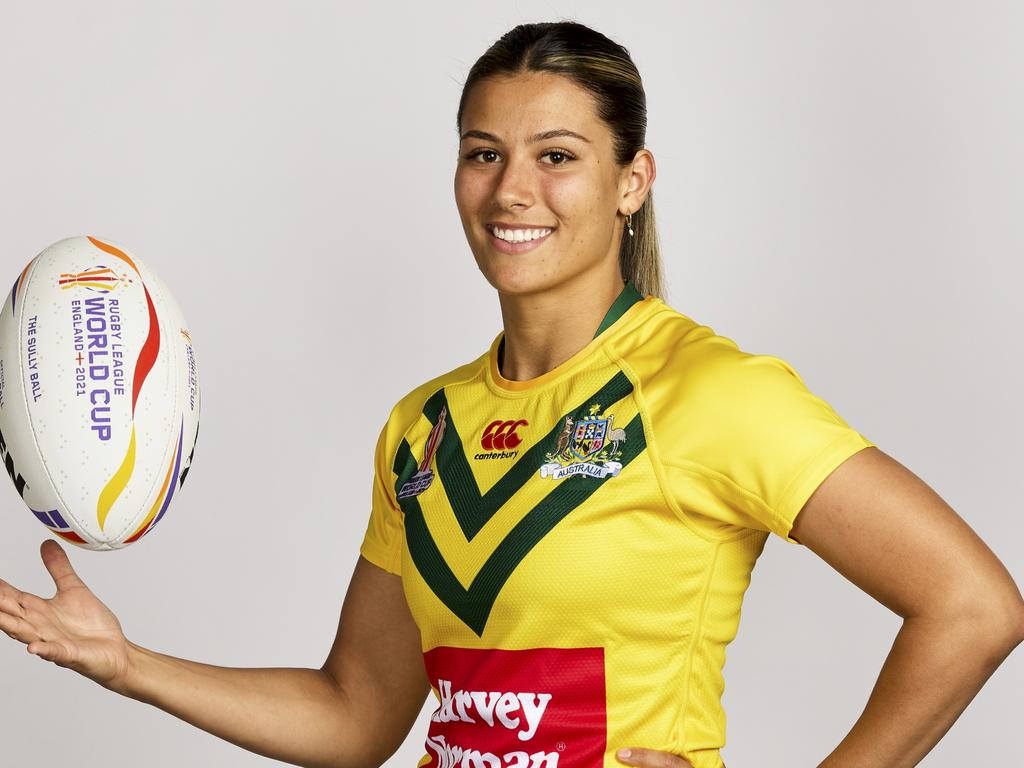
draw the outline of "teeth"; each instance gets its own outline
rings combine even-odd
[[[530,241],[544,236],[553,231],[549,228],[528,230],[503,230],[499,228],[494,228],[493,231],[496,237],[509,242],[519,242]]]

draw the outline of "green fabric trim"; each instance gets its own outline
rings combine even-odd
[[[594,338],[596,338],[605,330],[615,322],[635,303],[642,300],[644,298],[630,281],[626,281],[623,289],[615,301],[614,301],[596,332]]]

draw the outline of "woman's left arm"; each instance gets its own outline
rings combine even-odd
[[[789,536],[810,549],[852,582],[904,619],[861,716],[837,746],[817,768],[850,768],[873,765],[901,768],[916,766],[949,729],[998,666],[1024,638],[1024,601],[1009,572],[966,522],[921,478],[876,447],[868,447],[851,456],[824,480],[798,513]],[[620,761],[633,766],[689,766],[682,758],[632,745],[634,758]]]
[[[816,553],[849,580],[904,619],[861,716],[833,752],[819,764],[819,768],[877,765],[899,768],[916,766],[954,723],[993,672],[1024,638],[1024,601],[1009,572],[969,525],[929,486],[906,467],[874,446],[852,455],[824,480],[797,516],[790,536]]]

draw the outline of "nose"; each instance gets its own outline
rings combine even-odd
[[[494,194],[495,200],[503,210],[509,210],[518,205],[528,207],[533,205],[535,198],[535,183],[534,170],[530,158],[524,155],[520,158],[513,158],[506,161],[505,166],[498,177]]]

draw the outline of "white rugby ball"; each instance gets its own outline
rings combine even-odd
[[[164,516],[190,468],[199,426],[200,390],[191,334],[176,302],[161,280],[124,247],[89,235],[59,240],[33,258],[16,278],[0,316],[0,454],[17,491],[34,515],[54,534],[87,550],[120,549],[146,536]]]

